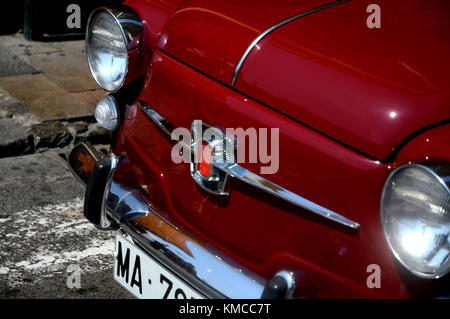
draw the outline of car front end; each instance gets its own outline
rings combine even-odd
[[[369,50],[364,60],[355,49],[364,41],[391,45],[396,35],[377,34],[368,39],[365,27],[358,29],[349,22],[333,29],[337,21],[360,21],[353,18],[361,6],[360,1],[307,1],[276,6],[268,19],[247,16],[255,4],[245,2],[236,10],[237,2],[162,1],[126,1],[121,8],[99,8],[91,14],[86,33],[87,56],[93,77],[110,94],[96,105],[96,120],[112,134],[110,154],[101,154],[86,139],[75,146],[68,159],[72,172],[86,187],[84,214],[98,229],[117,231],[114,279],[139,298],[397,298],[449,296],[448,283],[450,239],[450,136],[448,78],[442,75],[450,68],[448,60],[438,68],[426,63],[426,77],[408,65],[400,71],[392,63],[404,49],[399,46],[383,55],[383,49]],[[261,3],[262,9],[269,10],[271,4]],[[343,41],[356,43],[351,49]],[[442,42],[436,47],[449,49]],[[422,58],[419,51],[413,58]]]

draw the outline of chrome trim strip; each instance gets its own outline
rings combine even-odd
[[[107,189],[104,203],[106,215],[118,223],[121,227],[141,248],[158,261],[207,297],[212,298],[225,298],[256,299],[261,297],[266,280],[255,273],[245,268],[213,248],[207,248],[198,241],[189,236],[163,218],[138,191],[128,188],[115,181],[112,173]]]
[[[237,77],[244,62],[249,54],[258,43],[260,41],[270,33],[279,28],[293,21],[313,13],[341,3],[349,1],[350,0],[340,0],[324,5],[318,7],[304,12],[282,21],[264,31],[258,36],[253,40],[244,53],[236,66],[232,80],[231,86],[234,87]]]
[[[242,181],[266,192],[284,200],[292,204],[307,210],[346,227],[357,230],[361,227],[358,223],[332,211],[286,189],[246,169],[235,163],[220,163],[212,162],[213,166]],[[170,137],[174,127],[163,117],[149,106],[140,101],[139,100],[138,104],[147,116],[159,127]],[[189,149],[193,150],[192,146],[189,146]]]
[[[172,136],[172,132],[176,128],[170,123],[163,117],[153,109],[147,105],[142,102],[139,101],[138,103],[140,107],[157,126],[167,134],[167,135]],[[178,140],[181,141],[183,140]]]
[[[358,230],[361,226],[356,222],[351,220],[324,207],[317,204],[286,189],[236,164],[218,163],[213,163],[211,164],[236,178],[244,182],[297,206],[321,216],[327,219],[353,229]]]

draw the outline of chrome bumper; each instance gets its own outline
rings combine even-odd
[[[277,273],[268,281],[257,274],[239,264],[221,252],[200,242],[184,232],[161,216],[140,191],[121,185],[114,177],[115,169],[120,160],[112,153],[108,158],[104,157],[99,162],[95,158],[96,166],[89,175],[86,192],[94,192],[92,185],[104,188],[101,206],[98,212],[86,211],[86,207],[97,207],[101,205],[88,205],[85,201],[84,215],[100,229],[111,229],[117,226],[132,238],[134,242],[153,258],[165,266],[208,298],[232,298],[245,299],[268,298],[291,298],[295,287],[295,272],[283,270]],[[77,145],[69,156],[69,165],[74,175],[80,174],[80,162],[76,156],[82,147],[83,160],[88,152],[83,151],[86,147],[91,153],[95,153],[91,144],[84,142]],[[95,169],[102,169],[107,167],[107,174],[106,185],[99,186],[98,179],[92,178],[103,174],[96,174]],[[110,161],[108,165],[97,165],[106,159]],[[86,198],[92,198],[91,194],[86,194]]]
[[[234,263],[225,256],[206,247],[185,234],[179,229],[164,219],[138,191],[125,187],[114,180],[113,171],[105,192],[102,214],[115,222],[142,248],[155,259],[189,283],[200,292],[209,298],[261,298],[266,280]]]

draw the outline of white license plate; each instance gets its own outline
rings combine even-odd
[[[114,279],[130,292],[138,298],[153,299],[203,299],[204,297],[189,286],[183,281],[169,271],[143,251],[118,233],[116,239],[116,254],[114,266]]]

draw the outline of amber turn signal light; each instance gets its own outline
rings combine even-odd
[[[89,177],[96,163],[103,155],[103,154],[96,150],[89,141],[85,140],[77,144],[70,153],[68,157],[68,163],[70,168],[75,176],[79,179],[82,184],[86,186],[88,182]]]

